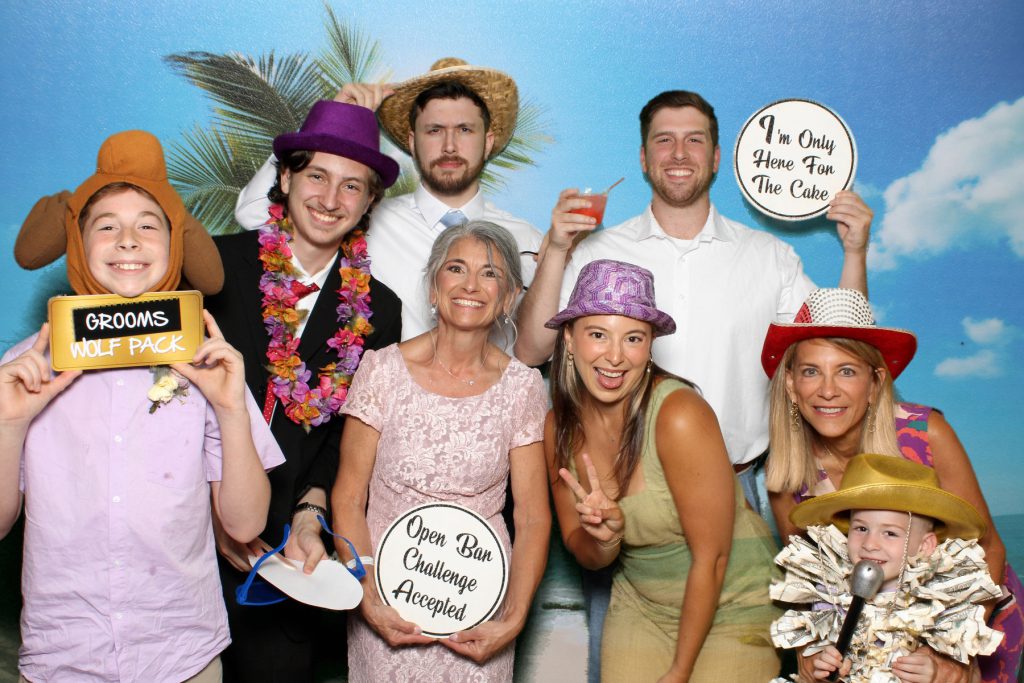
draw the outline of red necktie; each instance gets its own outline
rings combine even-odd
[[[273,392],[273,382],[268,379],[263,409],[263,416],[266,422],[270,425],[276,403],[277,398]],[[318,291],[320,288],[315,282],[307,285],[295,280],[291,286],[292,291],[300,300],[309,294]]]

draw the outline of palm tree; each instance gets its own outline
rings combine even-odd
[[[312,105],[320,99],[331,99],[346,82],[387,82],[392,72],[383,68],[380,45],[353,26],[341,23],[331,7],[325,3],[327,43],[316,58],[301,53],[277,58],[273,52],[256,58],[236,53],[188,52],[168,55],[163,59],[172,69],[206,92],[213,101],[213,122],[207,130],[197,125],[183,135],[183,140],[168,146],[168,170],[170,179],[194,215],[214,234],[237,231],[233,216],[235,198],[266,159],[277,134],[298,129]],[[505,179],[498,169],[513,171],[535,163],[531,155],[552,141],[546,133],[541,109],[527,100],[521,103],[514,135],[505,150],[491,161],[480,180],[486,192],[504,188]],[[405,162],[400,179],[387,192],[388,196],[412,192],[417,181],[411,162]],[[404,157],[386,140],[392,156],[400,159]]]

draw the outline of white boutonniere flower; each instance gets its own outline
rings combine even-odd
[[[169,402],[174,398],[178,398],[183,404],[188,394],[189,381],[167,366],[155,366],[150,369],[154,377],[154,383],[147,393],[147,397],[152,403],[149,409],[149,413],[153,413],[161,406]]]

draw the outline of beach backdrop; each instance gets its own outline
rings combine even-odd
[[[36,330],[44,315],[45,297],[63,288],[62,264],[28,274],[10,256],[18,227],[36,198],[75,185],[92,172],[99,144],[113,132],[137,127],[156,133],[179,165],[178,177],[201,183],[206,170],[220,173],[222,194],[244,184],[220,142],[224,129],[209,90],[195,85],[200,75],[234,61],[281,84],[327,91],[345,71],[394,82],[423,72],[439,57],[453,56],[506,71],[517,80],[527,113],[516,158],[489,178],[488,191],[494,203],[545,230],[559,190],[571,186],[602,188],[624,175],[609,201],[604,223],[611,226],[643,211],[651,193],[640,171],[637,113],[659,91],[682,87],[700,92],[717,108],[723,161],[711,197],[724,215],[775,233],[793,245],[818,285],[835,285],[842,252],[831,225],[823,220],[786,224],[765,219],[744,200],[731,173],[733,146],[745,119],[764,105],[783,98],[808,98],[828,105],[850,125],[859,154],[855,188],[875,211],[870,261],[871,299],[880,323],[917,332],[920,346],[916,359],[896,384],[904,398],[940,407],[963,441],[1017,568],[1024,566],[1024,471],[1018,463],[1024,432],[1022,404],[1024,327],[1024,3],[1008,0],[971,4],[952,2],[715,2],[581,0],[454,3],[295,0],[285,3],[185,0],[157,3],[38,1],[1,7],[4,105],[0,114],[6,155],[0,181],[0,351]],[[520,680],[580,680],[582,624],[574,566],[556,552],[540,594],[532,627],[521,642]],[[13,671],[18,590],[16,532],[0,544],[0,610],[6,634],[0,642],[0,680]],[[216,229],[231,229],[213,194],[206,200]],[[302,80],[303,68],[329,70],[329,84]],[[274,101],[271,93],[242,83],[250,96]],[[330,58],[347,44],[349,61]]]

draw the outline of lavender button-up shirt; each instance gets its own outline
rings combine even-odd
[[[182,681],[201,671],[230,641],[217,567],[211,521],[210,481],[221,480],[222,462],[220,430],[212,408],[195,386],[182,403],[174,399],[151,414],[146,394],[154,379],[148,368],[86,372],[37,416],[27,432],[21,463],[26,516],[22,586],[24,601],[19,669],[30,681]],[[255,446],[265,469],[285,461],[251,396],[247,396]],[[9,351],[4,362],[26,350],[32,338]]]

